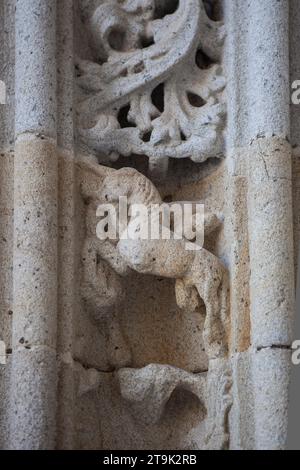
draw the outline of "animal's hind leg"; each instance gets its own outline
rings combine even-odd
[[[219,357],[224,357],[227,351],[226,340],[226,334],[221,316],[223,315],[222,308],[222,291],[223,287],[221,282],[219,286],[215,286],[206,293],[204,300],[206,307],[206,314],[203,333],[204,343],[207,355],[211,359]]]

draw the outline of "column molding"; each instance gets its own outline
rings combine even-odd
[[[16,72],[15,79],[16,95],[14,193],[14,257],[13,278],[14,308],[12,341],[13,345],[11,384],[10,448],[21,449],[53,449],[55,445],[57,376],[56,364],[57,308],[57,188],[56,95],[56,0],[44,2],[37,0],[19,0],[16,4]]]

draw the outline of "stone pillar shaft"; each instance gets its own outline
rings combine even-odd
[[[225,7],[227,31],[227,48],[226,52],[228,111],[227,145],[229,229],[233,235],[230,260],[231,270],[231,320],[232,324],[231,351],[237,399],[233,407],[231,418],[238,430],[231,443],[233,448],[284,449],[287,429],[287,417],[291,331],[294,308],[294,277],[291,160],[289,103],[290,99],[289,66],[289,2],[272,0],[261,1],[257,0],[233,2],[225,0]]]
[[[16,145],[14,177],[14,270],[13,278],[14,288],[13,349],[13,357],[11,383],[11,394],[10,447],[18,449],[53,449],[55,444],[56,386],[57,277],[57,155],[56,132],[56,1],[20,0],[16,4],[16,108],[15,135]]]
[[[293,234],[291,169],[291,148],[288,142],[290,125],[289,118],[290,89],[289,84],[289,2],[270,0],[263,2],[256,0],[250,2],[250,16],[248,37],[249,45],[249,130],[250,146],[247,154],[250,268],[251,340],[253,351],[252,371],[254,384],[255,420],[255,449],[281,449],[285,447],[287,427],[287,416],[290,357],[291,329],[294,310],[294,289]]]

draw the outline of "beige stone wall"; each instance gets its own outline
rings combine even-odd
[[[0,448],[17,449],[283,449],[286,444],[288,395],[293,329],[295,275],[299,237],[299,180],[297,117],[289,108],[289,75],[297,72],[294,43],[288,2],[266,1],[197,0],[163,1],[141,0],[137,9],[134,2],[67,0],[19,0],[16,5],[9,0],[0,5],[0,78],[6,83],[7,103],[0,106],[0,340],[5,343],[6,363],[0,365]],[[128,208],[142,202],[149,211],[152,203],[192,202],[205,205],[204,232],[203,250],[186,251],[185,240],[99,240],[96,233],[98,204],[118,202],[119,196],[128,197]]]

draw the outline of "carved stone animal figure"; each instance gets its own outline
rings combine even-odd
[[[154,240],[130,239],[122,239],[122,233],[115,249],[130,268],[138,272],[176,279],[176,299],[180,308],[190,311],[196,310],[199,304],[199,297],[204,301],[206,308],[206,315],[203,334],[206,351],[209,358],[224,357],[227,351],[228,311],[227,307],[228,295],[228,279],[226,269],[217,257],[204,248],[196,250],[186,250],[187,240],[164,239]],[[107,202],[116,203],[120,196],[127,196],[128,206],[138,203],[143,204],[150,208],[151,204],[157,204],[162,203],[161,197],[151,181],[134,169],[124,168],[113,173],[103,181],[100,198]],[[216,227],[215,218],[211,214],[205,219],[211,223],[206,227],[208,232]],[[130,219],[128,228],[134,222]],[[106,254],[102,253],[107,260]],[[101,247],[105,250],[105,245]]]

